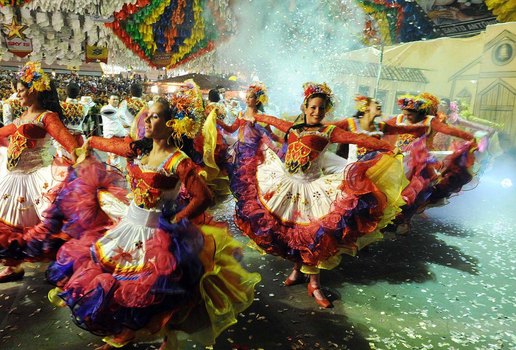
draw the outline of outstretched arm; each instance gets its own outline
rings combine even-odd
[[[256,121],[265,123],[271,125],[275,127],[281,131],[286,133],[290,128],[293,124],[293,123],[270,116],[263,114],[259,114],[255,116]]]
[[[361,134],[357,134],[339,129],[340,128],[335,128],[332,133],[330,139],[331,143],[355,144],[361,147],[371,150],[385,150],[389,151],[393,149],[393,148],[390,144],[383,140],[379,140],[375,138]]]
[[[331,122],[327,124],[329,125],[334,125],[339,128],[346,131],[349,131],[349,122],[347,118],[334,122]]]
[[[9,124],[0,128],[0,138],[3,138],[9,136],[15,132],[16,131],[16,127],[13,123]]]
[[[452,127],[448,126],[448,125],[441,122],[440,122],[434,118],[431,123],[432,130],[445,134],[452,136],[458,137],[467,140],[474,140],[474,136],[472,134],[462,130]]]
[[[58,142],[71,154],[73,153],[73,150],[79,147],[77,140],[68,130],[63,124],[56,113],[52,112],[45,115],[42,120],[44,127],[51,136]]]
[[[236,118],[232,125],[228,125],[226,124],[222,121],[217,119],[217,124],[225,130],[226,132],[231,133],[235,132],[240,126],[243,121],[242,119],[238,118]]]
[[[213,197],[205,182],[198,174],[194,163],[188,158],[182,160],[177,167],[176,172],[180,180],[184,185],[191,197],[190,201],[186,207],[176,214],[175,220],[179,221],[184,218],[193,218],[203,213],[213,201]]]
[[[385,134],[412,134],[419,137],[426,133],[429,128],[425,125],[401,125],[389,124],[385,122],[379,122],[379,129]]]
[[[121,138],[117,137],[107,138],[95,136],[89,137],[89,144],[90,148],[93,148],[101,151],[108,152],[128,158],[133,157],[134,153],[131,149],[130,145],[133,140],[129,137]]]

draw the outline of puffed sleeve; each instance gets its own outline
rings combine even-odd
[[[333,143],[351,144],[355,144],[361,147],[364,147],[371,150],[385,150],[389,151],[394,148],[384,140],[379,140],[375,138],[361,134],[356,134],[351,132],[345,131],[339,128],[335,128],[332,132],[330,136],[330,141]]]
[[[90,137],[90,147],[101,151],[113,153],[120,156],[127,158],[135,156],[134,152],[132,151],[130,145],[133,140],[129,137],[122,138],[118,137],[107,138],[96,136]]]
[[[9,124],[0,128],[0,138],[3,138],[12,135],[16,130],[17,129],[15,125],[11,123],[12,124]]]
[[[265,123],[269,125],[271,125],[275,127],[279,130],[286,133],[294,123],[287,121],[263,114],[260,114],[255,116],[256,121]]]
[[[177,167],[176,173],[190,195],[191,199],[186,207],[176,214],[175,221],[179,221],[184,218],[193,218],[203,213],[213,202],[213,196],[203,179],[199,176],[195,164],[188,158],[184,158]]]
[[[381,122],[378,124],[379,130],[386,134],[412,134],[417,137],[421,136],[427,132],[428,128],[426,125],[403,125],[389,124],[385,122]]]
[[[462,130],[452,127],[448,126],[448,125],[441,122],[440,122],[434,118],[431,123],[431,127],[434,131],[438,132],[452,136],[458,137],[469,141],[474,139],[474,136],[472,134]]]
[[[349,131],[349,122],[347,118],[344,119],[335,122],[327,123],[330,125],[334,125],[339,128],[343,130]]]
[[[68,130],[63,124],[59,118],[58,114],[52,112],[45,115],[42,120],[44,127],[49,134],[58,142],[70,153],[75,149],[79,147],[77,140]]]
[[[226,132],[231,133],[235,132],[241,125],[243,121],[243,120],[239,118],[235,119],[235,120],[232,125],[228,125],[223,122],[224,121],[218,120],[217,119],[217,124],[225,130]]]

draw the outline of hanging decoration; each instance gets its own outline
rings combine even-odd
[[[7,39],[11,39],[17,37],[21,39],[25,39],[26,37],[24,33],[23,33],[26,28],[27,30],[27,26],[22,24],[19,24],[15,17],[13,17],[11,23],[6,25],[5,24],[3,25],[5,34],[6,34]]]
[[[485,0],[488,9],[492,11],[493,15],[496,15],[499,22],[505,22],[516,21],[516,2],[508,0]]]
[[[222,8],[227,11],[227,1],[221,1],[219,7],[215,6],[204,0],[138,0],[131,4],[125,4],[119,11],[114,13],[115,22],[106,23],[126,46],[153,67],[163,67],[172,68],[194,58],[204,55],[215,48],[217,39],[221,36],[221,31],[226,32],[232,27],[227,24],[227,19],[221,19]]]
[[[26,3],[30,2],[32,0],[0,0],[0,7],[9,6],[14,7],[18,7],[23,5]]]
[[[28,27],[26,25],[19,23],[15,16],[13,16],[10,24],[3,25],[4,32],[6,39],[5,43],[8,51],[17,56],[22,58],[30,54],[33,50],[32,43],[31,39],[27,38],[24,32]]]
[[[94,45],[87,45],[86,48],[86,53],[85,58],[87,63],[92,62],[102,62],[107,63],[108,61],[108,51],[107,47],[103,47]]]
[[[401,0],[357,0],[358,4],[369,18],[365,23],[364,34],[364,44],[369,45],[379,44],[388,45],[392,45],[396,43],[413,41],[432,38],[437,35],[430,20],[427,17],[424,12],[415,1]]]

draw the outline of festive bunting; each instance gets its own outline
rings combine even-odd
[[[432,38],[437,35],[430,20],[415,1],[403,0],[357,0],[357,3],[372,20],[366,21],[364,32],[364,42],[369,45],[382,43],[384,45],[391,45],[396,43],[413,41]]]
[[[30,2],[32,0],[0,0],[0,7],[8,6],[17,7],[21,6],[26,3]]]
[[[217,12],[217,8],[212,5],[208,8],[207,1],[203,0],[138,0],[132,4],[127,4],[114,14],[115,21],[111,23],[106,23],[122,41],[129,48],[150,65],[156,67],[166,66],[170,68],[204,54],[215,48],[215,41],[220,35],[220,30],[226,31],[230,28]],[[165,65],[163,59],[169,60]],[[226,3],[221,0],[222,6]]]

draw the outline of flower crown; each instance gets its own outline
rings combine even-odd
[[[48,75],[42,70],[40,62],[36,62],[28,61],[24,66],[18,74],[18,78],[24,83],[25,83],[31,92],[35,90],[39,92],[51,90],[50,83],[50,79]]]
[[[366,96],[360,95],[359,95],[355,97],[355,109],[360,112],[365,113],[370,103],[371,99]]]
[[[433,101],[430,100],[419,95],[415,96],[411,95],[404,95],[398,99],[397,103],[400,109],[405,110],[413,110],[419,112],[423,112],[427,114],[431,111]]]
[[[303,84],[304,96],[304,102],[305,104],[312,95],[317,94],[323,94],[327,96],[326,112],[330,112],[333,108],[334,104],[334,96],[331,89],[327,85],[326,83],[319,84],[311,82],[306,82],[308,83]]]
[[[253,92],[256,97],[257,101],[263,105],[261,106],[265,106],[268,102],[267,90],[266,86],[262,83],[261,82],[257,82],[249,86],[248,91]]]
[[[175,115],[166,123],[167,127],[171,127],[173,129],[172,133],[172,137],[176,140],[180,142],[183,135],[193,139],[198,133],[200,129],[202,113],[203,112],[202,105],[202,96],[201,99],[201,104],[199,107],[199,96],[195,90],[196,85],[190,89],[181,91],[179,93],[173,94],[169,100],[172,109],[175,109]]]
[[[440,101],[439,100],[436,96],[431,94],[427,92],[424,92],[417,96],[418,97],[426,101],[426,106],[425,104],[426,109],[426,113],[432,115],[436,115]]]

